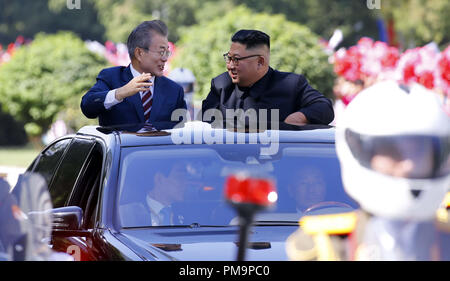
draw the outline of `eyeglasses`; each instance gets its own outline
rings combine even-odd
[[[240,60],[241,60],[253,57],[260,56],[262,55],[257,54],[244,57],[232,57],[227,53],[223,54],[223,56],[226,63],[229,64],[232,60],[234,64],[234,65],[238,65]]]
[[[151,50],[150,49],[145,47],[141,47],[141,48],[151,52],[157,53],[162,57],[164,57],[169,58],[172,54],[172,52],[168,49],[163,50],[159,51],[155,51]]]

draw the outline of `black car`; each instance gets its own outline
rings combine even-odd
[[[248,247],[246,254],[248,260],[287,260],[284,240],[299,227],[298,222],[303,215],[324,212],[335,212],[357,208],[357,204],[347,196],[342,187],[339,164],[334,145],[334,128],[315,129],[271,130],[256,132],[236,132],[225,129],[214,129],[204,123],[192,122],[181,128],[160,131],[153,128],[136,131],[129,128],[107,128],[91,126],[82,128],[77,134],[63,137],[48,145],[28,168],[29,172],[40,173],[47,182],[53,205],[54,222],[51,245],[54,250],[70,253],[78,260],[235,260],[239,244],[239,230],[237,213],[224,197],[224,185],[228,176],[241,175],[269,179],[276,184],[278,199],[273,207],[262,211],[255,216],[250,232]]]

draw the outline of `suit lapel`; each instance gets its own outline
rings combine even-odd
[[[163,87],[164,89],[164,84],[163,86],[164,81],[159,77],[155,77],[154,83],[153,98],[153,102],[151,111],[150,116],[150,121],[154,121],[156,116],[158,116],[160,110],[161,110],[165,97]]]
[[[132,104],[134,107],[136,111],[136,113],[139,119],[140,123],[143,123],[144,121],[144,112],[142,102],[140,95],[140,93],[138,92],[132,96],[128,97],[128,102]]]
[[[130,65],[127,66],[129,67],[124,68],[124,70],[122,72],[121,79],[122,77],[123,85],[124,85],[128,83],[129,81],[133,79],[133,76],[131,72]]]
[[[139,91],[135,94],[125,99],[128,103],[129,103],[135,108],[136,112],[138,118],[140,123],[144,123],[144,114],[141,97]],[[133,76],[131,72],[130,65],[123,71],[122,75],[123,85],[127,84],[127,83],[133,79]]]

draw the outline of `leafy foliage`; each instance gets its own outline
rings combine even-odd
[[[99,0],[94,2],[101,21],[104,25],[106,29],[106,37],[111,40],[117,42],[126,42],[129,34],[138,24],[145,20],[160,19],[164,21],[167,25],[169,30],[169,40],[173,42],[177,41],[179,37],[177,30],[179,26],[188,26],[196,23],[194,13],[201,4],[202,0],[142,0],[138,1],[132,0]]]
[[[97,0],[95,4],[102,22],[106,29],[107,38],[117,42],[125,42],[130,31],[141,21],[159,18],[167,23],[170,31],[169,40],[175,42],[183,35],[183,28],[218,18],[239,5],[244,5],[253,11],[271,14],[284,14],[288,20],[308,26],[313,32],[328,39],[336,28],[340,28],[344,33],[344,44],[351,45],[357,42],[360,37],[369,36],[374,38],[378,36],[376,22],[377,13],[367,8],[366,1],[342,0],[338,1],[332,0],[230,0],[192,0],[188,1],[182,0]],[[64,1],[62,0],[50,0],[54,1]]]
[[[450,22],[447,17],[450,13],[450,1],[446,0],[397,0],[383,3],[382,11],[385,18],[393,18],[396,24],[396,30],[400,32],[406,41],[407,47],[421,46],[430,42],[434,41],[444,49],[450,41]]]
[[[23,145],[27,143],[27,137],[22,123],[17,122],[11,115],[3,113],[0,109],[0,146],[14,146]]]
[[[234,5],[243,4],[250,8],[256,12],[263,12],[271,14],[281,14],[285,15],[286,19],[306,26],[312,30],[313,32],[326,39],[330,38],[336,28],[341,29],[344,35],[343,46],[349,46],[355,44],[363,35],[377,39],[378,33],[376,22],[378,14],[375,10],[367,9],[366,0],[361,0],[357,1],[353,0],[319,0],[262,0],[233,0]]]
[[[101,69],[106,66],[105,60],[86,49],[84,42],[71,33],[63,32],[54,35],[38,34],[32,43],[19,49],[8,63],[3,64],[0,68],[0,102],[5,112],[10,114],[20,121],[25,123],[25,129],[28,135],[40,135],[47,129],[59,112],[68,107],[76,100],[78,108],[81,95],[90,88],[95,81],[95,77]]]
[[[0,0],[0,43],[5,44],[12,42],[20,35],[32,39],[38,32],[54,33],[60,30],[69,30],[75,33],[83,39],[102,40],[105,29],[99,21],[96,9],[91,0],[81,0],[82,5],[80,9],[67,9],[67,0],[42,0],[38,1],[30,0]]]
[[[203,99],[208,94],[210,87],[210,80],[226,70],[222,55],[227,52],[230,46],[232,36],[238,29],[256,29],[264,31],[271,36],[271,51],[270,66],[281,71],[293,72],[305,75],[311,85],[323,93],[328,97],[332,98],[332,87],[334,76],[332,67],[328,62],[328,58],[319,45],[319,38],[306,27],[286,20],[284,16],[280,15],[274,16],[262,13],[254,13],[244,6],[240,6],[230,11],[220,18],[184,29],[178,45],[179,52],[172,62],[174,67],[183,67],[192,70],[197,79],[196,90],[197,97]]]
[[[31,38],[38,32],[54,33],[60,30],[69,30],[77,34],[82,38],[101,41],[107,39],[117,42],[125,42],[130,31],[140,22],[157,18],[161,19],[167,23],[170,31],[170,41],[177,42],[183,31],[178,28],[198,24],[221,16],[238,5],[245,5],[253,11],[271,14],[284,14],[287,20],[308,26],[313,32],[324,38],[329,38],[337,27],[345,33],[343,45],[347,47],[356,44],[360,37],[366,36],[378,40],[377,18],[394,18],[396,28],[408,42],[408,47],[422,45],[434,40],[443,48],[450,40],[448,33],[450,23],[447,19],[450,9],[450,0],[381,0],[381,10],[367,8],[367,0],[323,0],[319,1],[313,0],[188,0],[81,0],[81,9],[67,9],[67,0],[0,0],[0,43],[7,44],[20,35]]]

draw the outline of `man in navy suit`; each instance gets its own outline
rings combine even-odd
[[[173,81],[163,76],[164,67],[170,54],[168,47],[168,32],[167,27],[161,20],[144,21],[132,31],[128,38],[127,45],[131,63],[128,67],[121,66],[104,69],[98,75],[96,84],[83,96],[81,103],[81,110],[87,118],[99,118],[100,126],[109,126],[135,124],[144,122],[153,123],[163,122],[170,124],[172,112],[177,109],[186,109],[183,88]]]
[[[220,110],[222,118],[226,119],[227,112],[234,112],[240,109],[246,111],[253,108],[257,111],[263,109],[269,110],[274,109],[279,110],[279,116],[275,120],[271,113],[267,112],[267,122],[283,122],[295,125],[317,124],[328,125],[334,118],[334,113],[331,101],[309,85],[306,78],[302,75],[274,70],[269,66],[270,50],[270,37],[263,32],[255,30],[240,30],[233,35],[229,51],[223,55],[227,66],[227,71],[212,79],[210,92],[202,104],[202,119],[208,123],[211,115],[205,114],[207,110],[212,109]]]

